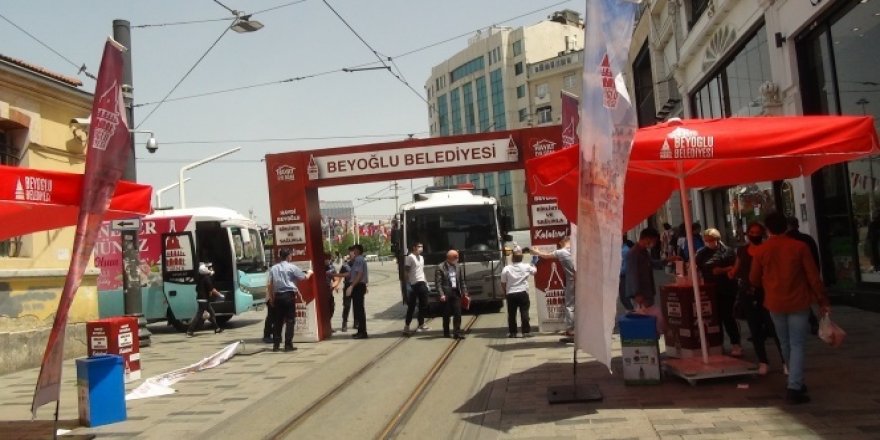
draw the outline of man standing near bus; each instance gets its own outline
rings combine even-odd
[[[424,257],[422,256],[423,246],[420,242],[415,242],[412,247],[411,253],[406,257],[405,268],[407,279],[409,286],[406,299],[407,309],[403,334],[406,336],[410,336],[410,327],[417,302],[418,304],[418,315],[417,319],[418,325],[416,331],[420,332],[428,330],[424,322],[427,315],[428,303],[428,294],[429,292],[424,272]]]
[[[462,297],[468,294],[463,271],[459,263],[459,253],[455,250],[449,250],[447,253],[447,258],[445,262],[437,266],[435,273],[435,285],[440,295],[440,300],[443,312],[443,334],[447,339],[451,336],[456,339],[464,339],[465,337],[461,329],[462,301]],[[449,322],[450,324],[450,314],[452,315],[453,327],[453,332],[450,336]]]
[[[296,282],[310,278],[313,273],[312,269],[304,272],[297,266],[292,263],[292,253],[287,249],[282,249],[279,253],[282,261],[271,267],[269,274],[268,296],[267,300],[271,305],[274,313],[273,332],[273,352],[280,351],[280,347],[282,326],[286,326],[284,337],[284,352],[297,350],[293,345],[294,328],[296,316],[295,305],[297,300],[302,303],[303,299]]]
[[[368,338],[365,308],[365,296],[367,292],[368,276],[368,270],[366,261],[363,255],[363,247],[359,243],[349,247],[349,251],[353,251],[353,255],[350,274],[351,284],[345,291],[345,295],[352,297],[354,321],[358,324],[358,332],[351,337],[354,339],[364,339]]]

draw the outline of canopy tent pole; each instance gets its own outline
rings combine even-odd
[[[678,177],[680,194],[686,231],[689,261],[689,267],[690,275],[694,296],[694,307],[696,311],[701,347],[702,358],[704,364],[709,364],[705,328],[703,324],[702,311],[702,303],[700,295],[698,275],[696,268],[694,242],[694,235],[690,205],[688,201],[687,192],[683,172]]]

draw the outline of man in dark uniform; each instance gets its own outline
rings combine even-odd
[[[314,274],[312,270],[304,272],[297,266],[292,263],[292,253],[286,249],[282,249],[279,253],[282,260],[270,269],[269,278],[268,301],[272,306],[275,315],[273,325],[273,351],[280,351],[281,333],[282,327],[286,325],[284,337],[284,351],[292,351],[296,350],[292,343],[294,334],[295,318],[296,320],[295,305],[296,301],[303,301],[296,282],[310,278]]]
[[[358,327],[357,333],[351,337],[354,339],[364,339],[368,338],[365,307],[365,297],[369,280],[369,275],[366,261],[363,255],[363,247],[359,244],[355,244],[348,249],[353,252],[350,264],[350,270],[349,275],[351,283],[345,290],[345,295],[352,297],[354,320]]]
[[[445,262],[437,266],[435,273],[435,285],[440,294],[440,298],[443,315],[443,333],[444,337],[450,337],[450,331],[449,326],[451,313],[453,322],[453,330],[452,337],[456,339],[464,339],[465,337],[461,329],[462,301],[462,297],[467,295],[467,288],[465,282],[465,278],[461,267],[458,263],[459,259],[459,253],[455,250],[449,250],[447,253],[447,258]]]
[[[224,330],[217,324],[215,312],[209,301],[214,298],[223,299],[225,296],[215,289],[212,278],[213,274],[211,263],[202,263],[199,267],[199,277],[196,286],[198,308],[196,313],[191,320],[186,333],[188,337],[193,337],[195,329],[203,320],[203,315],[206,310],[209,314],[209,321],[214,325],[215,333],[219,333]]]

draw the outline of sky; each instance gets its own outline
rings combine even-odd
[[[237,147],[241,150],[186,172],[186,206],[225,206],[269,224],[269,206],[264,158],[266,154],[393,141],[410,136],[428,138],[428,117],[424,86],[433,67],[466,47],[469,36],[494,24],[515,27],[539,23],[555,11],[567,8],[584,13],[584,0],[449,0],[442,2],[402,0],[221,0],[224,5],[247,13],[277,8],[251,16],[266,26],[255,33],[224,32],[231,22],[224,20],[178,25],[144,26],[232,17],[230,12],[212,0],[90,1],[6,0],[0,4],[0,53],[76,77],[79,65],[84,64],[96,75],[105,39],[112,34],[112,20],[123,19],[130,21],[136,128],[153,131],[160,146],[154,155],[144,149],[148,135],[136,134],[137,181],[159,188],[176,183],[180,167]],[[321,200],[353,200],[358,217],[367,219],[391,216],[395,206],[391,182],[322,188],[319,193]],[[390,61],[400,80],[383,70],[344,72],[340,69],[378,62],[373,50]],[[151,105],[162,100],[204,54],[204,58],[170,95],[170,99],[268,83],[262,86]],[[411,188],[419,192],[430,180],[401,181],[400,203],[411,200]],[[162,193],[162,205],[179,205],[177,188]],[[94,91],[94,81],[80,74],[84,90]],[[331,7],[361,36],[367,46],[334,13]],[[10,22],[40,40],[45,47]],[[306,78],[280,83],[287,78]]]

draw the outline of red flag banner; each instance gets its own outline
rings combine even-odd
[[[579,124],[580,120],[579,109],[579,103],[577,97],[565,91],[561,91],[562,142],[562,148],[567,148],[575,145],[579,145]]]
[[[52,330],[49,337],[32,403],[32,415],[36,417],[36,411],[40,406],[59,399],[65,336],[69,310],[91,256],[102,221],[118,182],[122,176],[130,153],[130,137],[121,89],[124,47],[109,38],[105,45],[93,100],[81,204],[68,274],[61,295]]]

